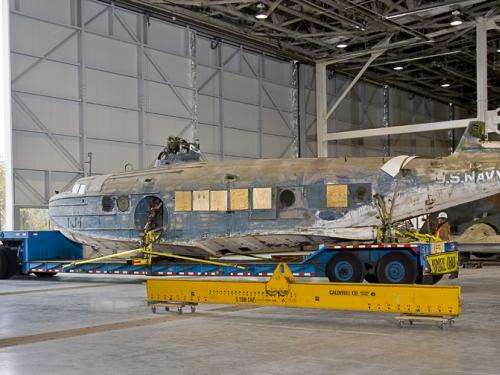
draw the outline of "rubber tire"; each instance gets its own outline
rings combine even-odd
[[[377,271],[376,273],[380,283],[397,284],[412,284],[416,282],[417,278],[417,268],[415,264],[411,260],[407,254],[401,253],[392,252],[387,254],[380,259],[377,266]],[[397,281],[392,280],[387,277],[385,270],[388,265],[393,262],[398,262],[403,266],[405,273],[403,277]]]
[[[3,247],[1,248],[0,249],[0,279],[8,279],[9,263],[10,263],[7,256],[6,252],[5,252]]]
[[[15,275],[18,271],[17,259],[17,255],[15,251],[7,247],[3,246],[0,249],[0,279],[8,279]]]
[[[49,278],[54,276],[58,273],[56,272],[34,272],[35,275],[40,278]]]
[[[380,282],[376,274],[369,274],[367,273],[364,278],[368,283],[378,283]]]
[[[20,267],[18,263],[17,255],[17,251],[13,250],[6,251],[10,266],[9,271],[9,278],[19,273],[20,271]]]
[[[351,253],[345,253],[336,255],[327,263],[325,272],[330,282],[342,282],[359,283],[363,281],[365,273],[364,267],[360,260],[359,260],[357,256]],[[342,280],[338,278],[335,274],[335,266],[341,262],[346,262],[350,264],[352,268],[352,276],[347,280]]]
[[[428,285],[433,285],[438,283],[443,277],[443,275],[424,275],[426,276],[419,275],[415,283],[417,284]]]

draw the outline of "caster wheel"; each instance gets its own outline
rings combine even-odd
[[[152,313],[156,313],[157,310],[155,306],[154,306],[151,308],[152,312]]]
[[[195,313],[196,311],[196,307],[195,306],[191,306],[190,309],[191,309],[191,313]]]
[[[183,314],[183,309],[182,308],[178,308],[178,314],[181,315]]]
[[[169,307],[167,305],[165,308],[165,311],[170,311]]]

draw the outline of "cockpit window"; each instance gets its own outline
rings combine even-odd
[[[84,194],[86,189],[86,185],[77,183],[73,185],[72,189],[72,193],[75,194]]]

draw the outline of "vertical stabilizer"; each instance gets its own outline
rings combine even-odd
[[[483,149],[483,144],[486,140],[486,127],[484,121],[471,121],[465,131],[459,143],[455,152],[456,153],[471,151],[479,151]]]

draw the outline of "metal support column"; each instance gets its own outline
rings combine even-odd
[[[448,132],[448,138],[450,142],[449,152],[450,154],[454,152],[456,147],[455,140],[455,129],[450,129]],[[449,121],[453,121],[455,119],[455,115],[454,104],[449,102],[448,107],[448,119]]]
[[[220,159],[223,160],[225,155],[224,140],[224,109],[223,80],[224,64],[223,59],[222,48],[222,44],[220,41],[217,46],[217,61],[219,73],[219,80],[218,84],[219,92],[219,123],[220,127],[219,132],[219,137],[220,137],[219,141]]]
[[[111,2],[110,6],[108,8],[108,34],[111,36],[115,35],[114,34],[114,26],[115,10],[115,6],[114,2]]]
[[[79,122],[80,144],[79,162],[81,166],[80,168],[84,175],[86,174],[85,165],[87,154],[87,136],[86,123],[87,110],[86,63],[84,50],[85,38],[85,24],[82,0],[76,0],[77,21],[77,25],[80,29],[78,35],[78,57],[79,65],[78,78],[80,102],[79,109]]]
[[[318,157],[328,157],[328,148],[327,125],[328,120],[341,103],[371,64],[376,59],[386,51],[385,47],[388,45],[391,37],[388,37],[374,46],[369,58],[363,67],[342,93],[337,99],[330,109],[327,108],[326,81],[326,68],[332,61],[320,62],[316,63],[316,90],[317,112],[317,128],[318,150]]]
[[[383,87],[383,126],[387,128],[388,127],[390,126],[390,98],[389,96],[390,92],[389,87],[386,83]],[[384,156],[390,156],[390,135],[385,136],[384,152]]]
[[[146,102],[147,104],[145,85],[145,61],[144,46],[147,40],[147,33],[148,29],[146,20],[144,15],[137,15],[137,37],[139,43],[137,47],[137,63],[138,85],[138,107],[139,111],[138,122],[139,153],[138,157],[139,164],[139,168],[145,168],[145,132],[144,130],[146,118]]]
[[[198,105],[199,97],[198,99],[197,78],[197,72],[196,49],[196,31],[190,28],[191,27],[186,27],[186,30],[188,42],[188,54],[190,61],[190,73],[192,93],[191,99],[192,117],[191,130],[189,136],[191,142],[199,141],[198,126]]]
[[[52,188],[53,184],[52,171],[44,171],[44,196],[45,204],[48,204],[50,198],[54,192]]]
[[[485,121],[487,116],[488,106],[487,77],[487,40],[488,20],[484,18],[480,17],[476,19],[476,59],[477,77],[476,76],[477,83],[477,119],[480,121]]]
[[[317,127],[317,157],[328,157],[328,143],[325,138],[328,131],[327,122],[328,122],[327,109],[326,73],[326,63],[316,63],[316,105]]]
[[[298,127],[298,157],[302,157],[305,155],[307,148],[307,115],[307,107],[306,90],[305,73],[304,65],[299,64],[298,69],[298,122],[299,126]]]
[[[293,137],[292,144],[290,147],[291,153],[295,159],[300,156],[299,152],[300,148],[299,141],[299,118],[298,113],[299,109],[298,96],[298,91],[299,65],[297,61],[291,61],[291,88],[290,101],[291,113],[290,128],[292,129]]]
[[[2,138],[4,138],[5,164],[5,222],[1,224],[4,230],[14,230],[14,189],[12,139],[11,99],[10,45],[9,10],[10,1],[1,1],[0,8],[1,32],[0,39],[0,115],[5,129]]]
[[[352,120],[354,126],[355,124],[358,130],[362,130],[365,122],[365,118],[364,103],[366,103],[366,86],[362,81],[354,91],[356,95],[355,100],[355,104],[352,104],[357,106],[357,113],[353,114],[355,116]],[[356,140],[350,142],[351,156],[361,157],[365,156],[364,139],[361,138]]]
[[[412,107],[410,121],[411,124],[415,124],[416,122],[417,105],[417,101],[415,95],[416,94],[411,94],[410,98]],[[417,140],[418,134],[414,133],[412,139],[411,138],[413,152],[412,153],[413,155],[417,155]]]
[[[261,52],[258,57],[258,90],[257,94],[258,98],[258,133],[259,131],[258,138],[258,157],[261,158],[263,157],[263,102],[262,98],[263,88],[264,66],[264,56]]]

